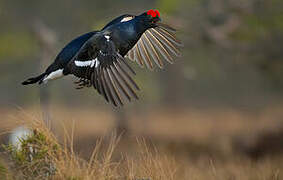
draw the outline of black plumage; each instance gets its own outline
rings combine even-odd
[[[137,16],[131,15],[123,15],[113,20],[109,23],[100,31],[95,31],[87,33],[75,39],[68,44],[63,49],[58,55],[55,60],[47,69],[44,73],[36,77],[26,80],[21,84],[25,85],[39,82],[39,84],[66,75],[72,74],[80,79],[76,83],[78,89],[92,86],[104,97],[106,101],[110,102],[115,106],[119,106],[123,105],[126,98],[129,102],[133,99],[138,99],[136,92],[139,88],[131,76],[136,74],[131,67],[127,64],[126,58],[136,62],[142,67],[146,66],[149,70],[154,68],[154,62],[158,67],[163,68],[164,64],[162,58],[173,64],[173,58],[180,55],[180,48],[183,44],[176,38],[174,29],[167,25],[160,23],[159,11],[150,10]]]

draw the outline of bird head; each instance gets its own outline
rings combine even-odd
[[[150,9],[152,10],[148,10],[146,13],[147,18],[153,23],[155,23],[161,21],[160,16],[160,14],[158,10],[156,10]]]
[[[149,27],[154,27],[156,24],[157,23],[160,21],[161,21],[160,14],[158,10],[154,10],[152,9],[150,10],[149,10],[141,14],[140,17]]]

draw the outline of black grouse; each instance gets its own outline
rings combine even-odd
[[[180,49],[183,45],[175,36],[175,29],[167,25],[160,23],[160,13],[156,10],[150,10],[137,16],[127,14],[116,18],[106,25],[102,30],[90,32],[82,35],[73,40],[63,48],[54,61],[41,75],[26,80],[21,84],[26,85],[36,83],[46,83],[50,80],[56,79],[71,74],[72,74],[80,79],[76,82],[78,89],[92,86],[97,90],[99,94],[103,95],[107,102],[111,102],[115,106],[120,106],[124,104],[124,99],[130,100],[138,98],[135,91],[140,89],[131,77],[135,73],[125,59],[127,58],[138,63],[141,67],[145,66],[152,70],[154,61],[161,69],[163,66],[162,58],[173,64],[173,57],[180,56]]]

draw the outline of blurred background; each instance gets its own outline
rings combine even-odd
[[[78,1],[73,0],[25,1],[0,1],[0,100],[1,124],[20,108],[32,113],[43,113],[43,117],[57,123],[60,119],[77,121],[76,131],[78,139],[74,145],[86,158],[93,147],[95,137],[106,135],[115,129],[129,137],[142,136],[152,140],[158,148],[163,149],[180,159],[191,160],[199,157],[230,162],[231,157],[244,157],[249,160],[274,157],[278,159],[283,151],[283,35],[283,1],[279,0],[129,0],[109,1],[88,0]],[[162,21],[178,29],[178,37],[186,44],[182,51],[183,56],[172,65],[167,65],[164,70],[156,69],[152,72],[139,67],[134,63],[130,63],[137,73],[135,79],[142,89],[139,93],[140,100],[117,109],[106,103],[92,88],[76,90],[73,83],[76,79],[70,76],[49,83],[40,87],[36,85],[24,86],[20,84],[23,80],[39,73],[51,63],[64,45],[74,38],[89,31],[101,29],[108,21],[122,14],[139,14],[152,8],[160,10]],[[279,163],[273,168],[276,170],[283,166]],[[271,160],[271,165],[277,162]]]

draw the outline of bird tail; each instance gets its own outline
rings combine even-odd
[[[28,79],[23,82],[22,81],[22,85],[24,85],[33,84],[38,82],[40,85],[42,82],[42,81],[47,73],[46,72],[39,75],[40,76],[33,77]]]

